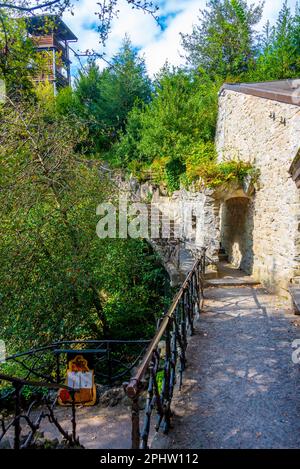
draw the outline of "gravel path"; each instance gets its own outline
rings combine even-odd
[[[173,421],[174,427],[167,436],[160,434],[154,437],[152,448],[189,449],[214,448],[300,448],[300,366],[292,363],[292,341],[300,338],[300,319],[290,313],[288,303],[259,287],[249,286],[211,287],[206,290],[205,308],[196,326],[196,334],[190,339],[187,354],[188,362],[183,389],[174,393],[173,408],[175,412]],[[112,408],[101,407],[79,408],[77,412],[77,430],[82,444],[87,448],[130,448],[131,426],[129,404],[125,402]],[[56,408],[62,426],[70,431],[70,409]],[[47,438],[52,439],[60,436],[46,420],[41,429]]]
[[[300,448],[300,366],[292,363],[292,341],[300,337],[300,321],[288,309],[288,304],[258,287],[247,287],[207,288],[205,310],[197,326],[196,335],[191,339],[188,350],[189,365],[185,375],[185,383],[181,393],[176,393],[173,403],[175,427],[167,437],[157,436],[152,447],[159,448],[190,449],[211,448]]]

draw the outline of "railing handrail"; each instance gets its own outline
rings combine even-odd
[[[80,390],[76,388],[72,388],[63,384],[49,383],[37,381],[33,381],[19,378],[4,374],[0,374],[0,382],[1,380],[9,382],[13,384],[15,383],[21,386],[27,386],[44,388],[56,390],[63,389],[74,392],[78,391]]]
[[[192,269],[186,278],[179,291],[175,297],[166,315],[164,316],[159,328],[157,331],[150,344],[142,362],[137,371],[134,377],[131,379],[126,387],[126,390],[128,397],[133,398],[138,395],[140,388],[141,383],[149,367],[152,357],[160,342],[168,326],[169,322],[172,318],[181,298],[189,283],[192,277],[197,270],[203,258],[203,253],[201,258],[196,261]]]
[[[7,361],[24,356],[28,356],[39,352],[48,351],[52,350],[54,348],[55,344],[45,346],[36,348],[37,349],[31,349],[23,352],[19,352],[15,354],[8,356],[5,359],[5,361]]]
[[[135,340],[108,340],[68,340],[56,341],[46,346],[40,347],[23,352],[20,352],[6,357],[5,361],[7,361],[26,356],[40,352],[53,350],[57,347],[64,344],[106,344],[118,344],[127,345],[142,344],[146,344],[150,342],[150,340],[141,339]],[[76,349],[73,350],[76,352]]]

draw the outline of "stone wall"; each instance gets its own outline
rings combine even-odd
[[[230,200],[222,203],[222,239],[233,261],[243,267],[268,287],[286,290],[291,279],[300,274],[300,235],[299,230],[300,216],[299,191],[289,173],[290,167],[299,149],[300,143],[300,110],[298,106],[281,103],[224,89],[221,94],[219,104],[219,114],[216,141],[220,161],[228,159],[238,159],[253,163],[260,171],[259,184],[251,201],[238,204]]]
[[[207,247],[208,251],[208,255],[214,259],[217,259],[220,243],[220,204],[213,196],[213,191],[207,189],[200,192],[190,190],[188,191],[183,189],[173,193],[171,197],[162,196],[158,193],[154,194],[152,202],[156,204],[163,213],[169,214],[176,210],[176,208],[180,208],[177,222],[183,229],[182,241],[195,250]],[[187,229],[190,225],[189,218],[192,214],[194,230],[191,232]]]
[[[205,189],[200,192],[192,189],[188,190],[182,189],[168,196],[164,188],[150,183],[139,184],[135,178],[128,180],[120,178],[117,182],[121,194],[125,194],[131,202],[143,202],[148,204],[148,214],[151,207],[156,207],[160,214],[160,225],[163,217],[168,221],[173,221],[182,230],[179,237],[176,237],[175,244],[179,248],[174,250],[174,238],[165,239],[161,229],[160,230],[160,238],[151,237],[151,226],[153,222],[151,215],[149,222],[149,241],[160,257],[170,277],[172,285],[179,285],[190,271],[196,258],[201,253],[201,248],[206,247],[208,256],[217,262],[220,245],[220,202],[215,198],[213,190]],[[191,224],[193,228],[190,232]]]

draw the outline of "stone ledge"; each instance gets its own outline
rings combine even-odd
[[[290,285],[289,287],[289,291],[291,295],[295,313],[296,315],[300,315],[300,285]]]

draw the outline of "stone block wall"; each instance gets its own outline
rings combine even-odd
[[[299,191],[289,172],[292,163],[300,147],[300,108],[295,105],[290,105],[229,90],[222,90],[219,102],[219,115],[216,140],[219,160],[234,159],[250,162],[261,172],[256,192],[244,209],[229,201],[222,203],[222,239],[233,261],[243,267],[269,288],[286,290],[291,279],[300,273],[300,204]]]
[[[176,286],[182,283],[200,252],[202,247],[206,247],[208,256],[217,262],[220,245],[220,202],[215,197],[214,191],[207,189],[198,192],[192,188],[188,190],[182,189],[169,196],[164,188],[148,182],[141,184],[133,177],[128,180],[121,175],[113,181],[119,187],[120,197],[125,197],[129,203],[146,203],[148,207],[148,228],[149,236],[148,240],[160,257],[170,277],[172,285]],[[152,210],[153,206],[160,213],[158,225],[162,224],[164,218],[168,222],[172,221],[180,226],[181,232],[179,237],[164,238],[165,232],[159,227],[159,238],[152,237],[152,231],[151,227],[157,225],[157,220],[152,221]],[[174,243],[179,248],[174,250]],[[191,224],[193,229],[189,231]]]

